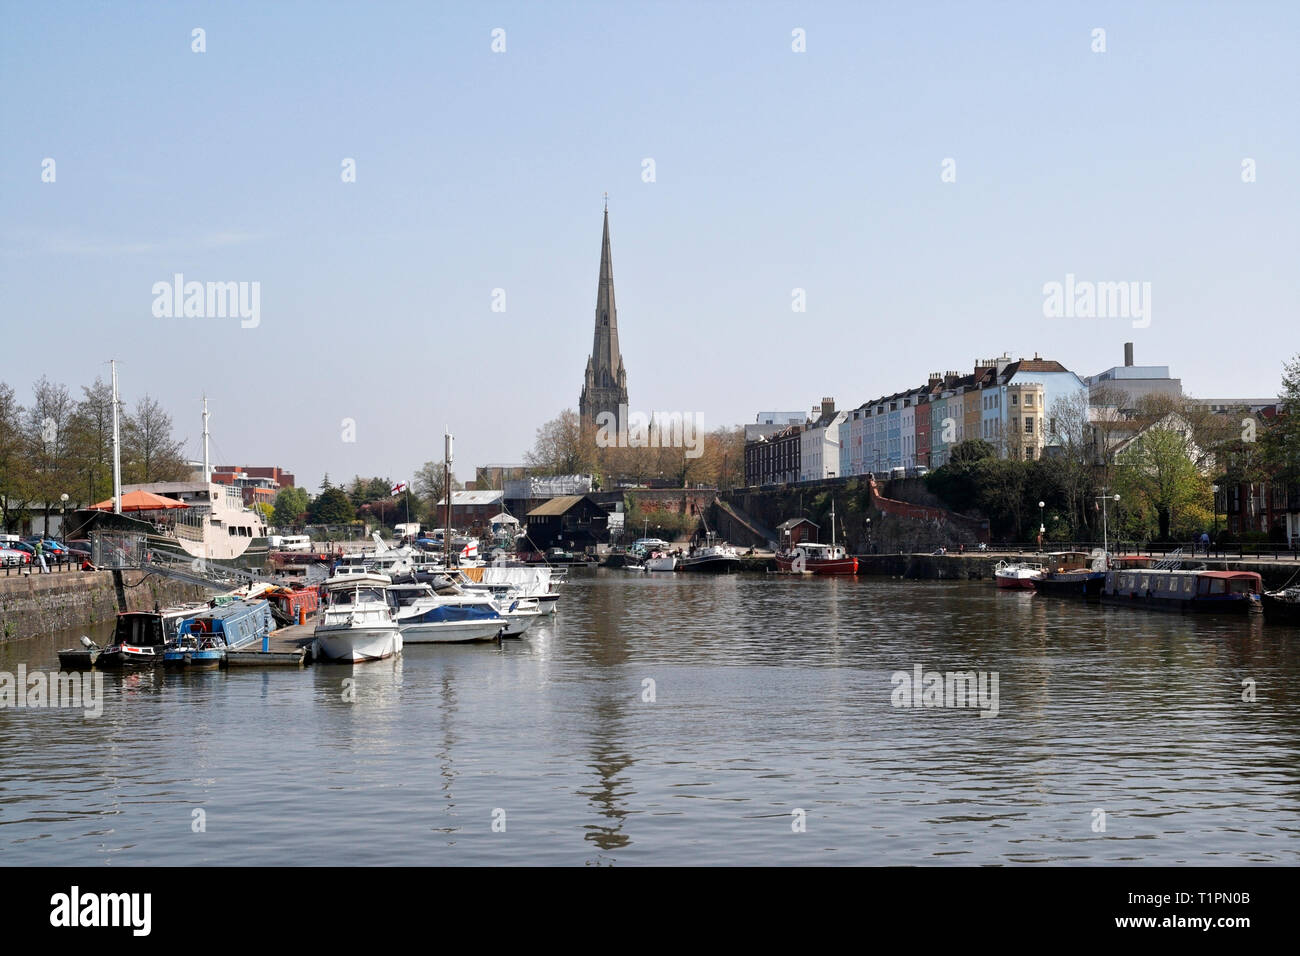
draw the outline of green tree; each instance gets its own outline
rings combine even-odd
[[[31,494],[30,472],[25,465],[25,439],[23,431],[25,412],[17,400],[13,388],[0,381],[0,528],[6,531],[16,530],[16,525],[26,511]]]
[[[1142,433],[1132,444],[1117,455],[1115,481],[1130,519],[1140,528],[1154,532],[1162,540],[1169,540],[1174,523],[1184,509],[1205,509],[1209,494],[1209,482],[1197,469],[1193,459],[1192,444],[1186,434],[1177,428],[1157,425]]]
[[[993,445],[983,439],[976,438],[965,440],[955,445],[950,456],[950,461],[959,464],[976,462],[982,459],[996,457],[996,450]]]
[[[1282,389],[1279,395],[1279,413],[1266,427],[1260,441],[1263,460],[1278,478],[1290,482],[1300,482],[1300,353],[1283,367]]]
[[[314,524],[333,525],[346,525],[354,519],[354,508],[343,489],[330,486],[313,500],[308,512],[310,522]]]
[[[299,526],[303,521],[310,504],[309,498],[305,490],[297,487],[287,487],[281,489],[277,495],[272,517],[274,526],[283,529]]]

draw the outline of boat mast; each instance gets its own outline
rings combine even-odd
[[[110,360],[112,384],[113,459],[113,510],[115,514],[121,514],[121,485],[119,405],[117,376],[115,360]]]
[[[448,569],[450,565],[451,511],[450,465],[452,460],[453,438],[445,425],[444,438],[445,447],[444,466],[444,490],[446,506],[446,514],[444,530],[444,564]]]
[[[209,413],[207,404],[206,395],[203,395],[203,429],[202,433],[203,447],[203,478],[204,482],[210,482],[211,476],[209,458]]]

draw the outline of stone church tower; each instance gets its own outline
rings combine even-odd
[[[626,374],[619,347],[608,216],[608,207],[606,201],[595,316],[595,325],[592,352],[588,360],[579,405],[580,420],[585,424],[597,425],[597,416],[604,411],[614,414],[620,432],[628,424],[619,419],[620,405],[626,406],[628,402]]]

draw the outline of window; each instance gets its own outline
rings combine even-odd
[[[1012,406],[1016,406],[1018,403],[1018,395],[1014,393],[1010,397]]]
[[[1034,458],[1034,446],[1025,446],[1025,459],[1030,460]]]
[[[1033,407],[1033,394],[1026,394],[1024,404],[1027,407]]]
[[[1033,424],[1034,420],[1033,416],[1026,416],[1024,419],[1024,430],[1025,434],[1032,435],[1034,432]]]

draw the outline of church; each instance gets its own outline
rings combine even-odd
[[[607,412],[614,416],[620,434],[627,424],[620,416],[626,416],[628,403],[627,377],[620,351],[611,254],[608,209],[607,200],[605,205],[592,352],[587,363],[579,404],[579,415],[582,423],[596,426],[598,415]]]

